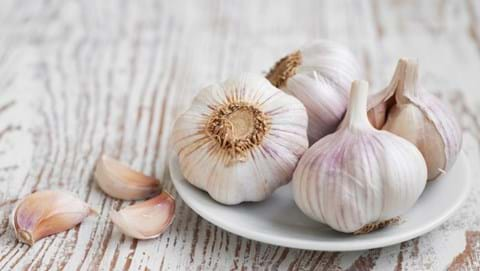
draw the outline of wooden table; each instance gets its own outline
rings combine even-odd
[[[276,59],[315,38],[333,39],[349,45],[359,57],[368,72],[368,79],[376,90],[387,84],[399,56],[419,57],[424,85],[452,104],[464,127],[466,149],[471,158],[477,156],[480,134],[480,1],[347,1],[278,1],[79,1],[45,0],[13,1],[5,0],[0,3],[0,270],[20,269],[39,270],[185,270],[270,269],[431,270],[480,270],[480,190],[477,176],[468,201],[457,214],[436,230],[419,238],[386,248],[346,253],[314,252],[273,246],[245,239],[222,230],[199,217],[177,197],[176,221],[162,237],[148,241],[133,240],[122,235],[108,220],[108,211],[133,204],[106,197],[95,184],[91,174],[96,160],[103,152],[124,161],[137,169],[161,179],[167,189],[174,192],[166,165],[168,153],[168,138],[174,118],[186,108],[199,88],[242,71],[265,72]],[[71,190],[99,211],[99,216],[91,218],[73,229],[40,241],[32,247],[17,242],[8,226],[8,215],[17,199],[34,191],[49,188]]]

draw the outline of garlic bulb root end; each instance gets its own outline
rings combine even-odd
[[[354,232],[353,234],[356,235],[369,233],[386,227],[390,225],[397,224],[400,222],[400,217],[396,217],[383,221],[377,222],[368,224],[364,226],[360,229]]]
[[[233,102],[216,107],[205,126],[205,133],[211,138],[219,144],[222,150],[229,154],[225,156],[226,164],[231,165],[237,162],[245,161],[247,154],[252,148],[256,147],[260,144],[270,128],[271,119],[255,105],[246,102],[232,101]]]
[[[273,85],[279,88],[285,86],[287,80],[291,77],[296,74],[297,67],[301,65],[302,61],[302,55],[300,50],[298,50],[280,59],[273,67],[269,72],[266,77]]]

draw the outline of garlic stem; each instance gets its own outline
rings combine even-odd
[[[405,58],[401,58],[398,63],[394,80],[396,80],[396,91],[395,93],[398,104],[402,104],[409,103],[409,98],[418,96],[419,92],[421,91],[418,82],[418,64],[415,59]]]
[[[352,84],[351,92],[345,120],[348,126],[349,127],[353,128],[372,127],[368,119],[367,112],[366,107],[367,109],[368,87],[368,82],[361,80],[354,80]]]

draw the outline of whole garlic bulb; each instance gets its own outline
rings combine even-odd
[[[346,110],[350,86],[353,80],[362,78],[362,71],[358,62],[352,53],[346,48],[336,43],[328,41],[315,41],[299,50],[288,55],[278,61],[268,74],[267,77],[272,84],[299,99],[306,107],[309,119],[308,128],[308,136],[311,144],[326,135],[333,132],[341,121]]]
[[[194,100],[190,108],[176,120],[172,134],[172,141],[178,157],[182,173],[191,184],[209,193],[213,199],[225,204],[237,204],[244,201],[260,201],[269,196],[276,188],[289,182],[299,159],[308,146],[307,130],[307,113],[302,103],[292,96],[286,94],[271,85],[264,77],[250,74],[244,74],[220,84],[212,85],[201,90]]]
[[[302,157],[294,173],[292,183],[295,202],[306,215],[329,226],[338,231],[349,233],[362,233],[371,231],[387,224],[413,206],[425,187],[427,174],[425,162],[421,154],[414,145],[402,138],[391,133],[373,128],[368,120],[366,111],[368,91],[368,83],[364,81],[353,81],[346,117],[337,131],[321,139],[306,151]]]
[[[381,92],[370,98],[369,105],[369,117],[373,125],[396,134],[408,140],[417,146],[426,161],[428,170],[428,179],[432,180],[449,169],[454,163],[461,148],[462,142],[462,134],[460,126],[449,108],[433,95],[429,93],[419,84],[418,75],[418,66],[416,60],[404,58],[399,60],[394,76],[389,86]]]

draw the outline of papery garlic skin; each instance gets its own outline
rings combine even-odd
[[[302,157],[293,176],[292,184],[295,202],[304,213],[315,220],[326,224],[338,231],[349,233],[361,231],[371,225],[384,222],[403,214],[412,207],[423,191],[426,183],[427,171],[425,162],[421,154],[414,145],[404,139],[388,132],[374,129],[368,121],[366,111],[366,103],[368,92],[368,84],[364,81],[354,81],[352,89],[348,112],[339,130],[321,139],[306,151]]]
[[[403,58],[399,61],[390,86],[370,99],[370,118],[374,113],[376,120],[372,120],[377,127],[394,133],[408,140],[416,145],[426,160],[428,171],[428,179],[432,180],[450,169],[455,162],[462,145],[462,134],[460,126],[454,115],[446,105],[433,95],[427,92],[420,84],[418,78],[418,62],[412,59]],[[385,108],[383,114],[378,112],[381,107]]]
[[[173,221],[175,213],[175,199],[168,193],[164,191],[159,195],[146,201],[132,205],[118,211],[111,210],[110,217],[113,223],[126,235],[137,239],[151,239],[159,236],[168,228]]]
[[[86,217],[94,212],[88,205],[70,192],[62,191],[46,190],[33,193],[27,196],[18,203],[12,212],[10,219],[10,223],[17,238],[22,242],[32,245],[38,240],[44,237],[67,230],[82,222]]]
[[[237,204],[244,201],[259,201],[268,197],[276,188],[289,182],[299,158],[308,147],[307,130],[307,115],[304,106],[294,97],[284,93],[270,84],[264,77],[251,74],[244,74],[220,84],[210,86],[200,91],[189,109],[176,120],[171,138],[179,160],[181,170],[185,178],[193,185],[208,192],[213,199],[224,204]]]
[[[291,54],[278,61],[266,77],[276,86],[299,99],[305,106],[307,110],[309,120],[308,127],[308,135],[310,143],[312,144],[327,134],[333,132],[341,121],[346,110],[349,90],[353,80],[362,78],[363,73],[357,60],[353,54],[345,47],[339,44],[329,41],[320,40],[308,44],[298,51]]]
[[[97,162],[94,175],[98,185],[105,193],[114,198],[126,200],[136,200],[145,198],[151,196],[160,191],[160,185],[159,181],[152,177],[147,176],[140,172],[133,170],[126,165],[103,154]]]

